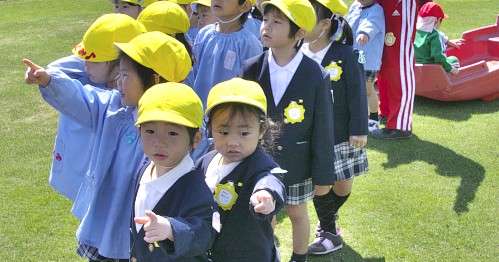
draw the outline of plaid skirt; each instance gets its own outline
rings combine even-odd
[[[314,187],[312,183],[312,178],[308,178],[308,179],[300,183],[295,184],[286,187],[286,193],[287,197],[285,205],[299,205],[305,203],[310,200],[313,199],[314,195]]]
[[[348,180],[354,177],[359,176],[369,171],[368,164],[367,156],[365,147],[363,148],[358,148],[350,146],[349,142],[343,142],[334,146],[334,161],[335,169],[336,181]]]

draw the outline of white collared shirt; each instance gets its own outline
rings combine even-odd
[[[224,165],[221,164],[222,160],[222,155],[218,153],[212,160],[208,166],[205,176],[205,180],[208,186],[212,192],[213,193],[216,187],[220,182],[220,181],[228,175],[236,166],[242,162],[243,161],[234,162]]]
[[[273,50],[269,49],[269,54],[268,58],[270,78],[272,91],[273,96],[276,107],[284,94],[289,84],[301,61],[303,57],[302,52],[298,51],[295,56],[285,67],[278,66],[273,57],[272,51]]]
[[[304,43],[302,46],[301,50],[303,53],[305,55],[317,62],[320,66],[327,52],[332,44],[332,41],[331,43],[321,50],[319,52],[315,53],[311,51],[309,47],[309,43]]]
[[[167,191],[174,185],[176,181],[184,175],[192,170],[194,166],[193,160],[190,157],[188,153],[180,162],[177,166],[156,179],[152,179],[151,173],[155,165],[153,162],[147,167],[139,183],[139,187],[135,202],[135,217],[141,217],[145,216],[145,210],[153,210],[156,205]],[[143,224],[136,224],[137,233],[139,232]]]

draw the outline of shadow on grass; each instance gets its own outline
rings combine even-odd
[[[437,144],[419,139],[414,133],[410,140],[390,141],[371,139],[369,141],[368,147],[387,154],[388,161],[381,166],[384,168],[394,168],[400,165],[409,164],[414,161],[423,161],[431,165],[436,166],[436,171],[439,175],[449,177],[461,177],[460,185],[457,190],[457,194],[453,209],[459,215],[468,211],[468,204],[472,202],[479,187],[485,176],[485,170],[483,166],[449,149]]]
[[[364,258],[356,251],[351,247],[345,244],[344,244],[343,248],[326,255],[317,256],[309,255],[307,260],[310,262],[319,262],[334,261],[336,262],[340,261],[351,262],[363,261],[374,262],[385,262],[385,257],[377,258]]]
[[[475,100],[463,101],[438,101],[423,97],[415,96],[414,113],[418,115],[429,116],[455,121],[465,121],[471,118],[472,115],[477,114],[483,114],[492,113],[498,111],[499,105],[499,99],[492,101]]]

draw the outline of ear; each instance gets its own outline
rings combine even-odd
[[[250,9],[251,11],[252,6],[253,6],[250,1],[251,0],[246,0],[243,4],[242,6],[241,4],[241,9],[240,9],[242,13],[245,13],[249,11]]]
[[[331,26],[331,20],[329,19],[323,19],[319,22],[321,25],[321,30],[328,30]]]
[[[203,137],[203,133],[199,131],[198,131],[194,137],[193,140],[193,144],[192,146],[194,150],[197,146],[199,146],[200,143]]]
[[[301,27],[295,35],[295,40],[302,40],[305,36],[307,33],[308,32],[304,29],[302,28]]]
[[[153,74],[154,79],[154,83],[157,84],[161,83],[160,82],[160,76],[157,74]]]
[[[259,139],[260,141],[263,137],[266,131],[265,127],[261,126],[260,129]]]

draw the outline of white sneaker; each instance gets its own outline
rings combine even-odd
[[[375,120],[369,119],[368,122],[368,129],[370,135],[374,130],[378,130],[380,127],[380,122]]]

